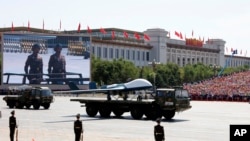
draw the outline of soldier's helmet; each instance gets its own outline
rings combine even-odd
[[[78,118],[80,118],[80,114],[79,113],[75,116]]]
[[[12,109],[11,114],[14,115],[15,113],[14,109],[13,111]]]
[[[36,49],[36,48],[40,49],[42,47],[37,43],[36,43],[32,46],[32,50]]]
[[[158,123],[162,122],[161,121],[161,118],[157,118],[156,121]]]
[[[58,43],[58,44],[55,45],[54,50],[55,52],[58,47],[58,49],[62,49],[62,45]]]

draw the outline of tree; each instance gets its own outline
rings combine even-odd
[[[100,58],[96,58],[92,57],[91,61],[92,67],[91,73],[92,81],[94,81],[101,85],[105,84],[122,83],[123,83],[129,80],[130,79],[134,79],[138,77],[138,73],[139,71],[137,67],[135,67],[133,63],[125,60],[121,59],[116,60],[116,59],[112,61],[102,60]]]

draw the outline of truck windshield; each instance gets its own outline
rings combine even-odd
[[[189,96],[187,90],[176,90],[176,98],[188,98]]]
[[[42,90],[41,93],[43,96],[51,96],[51,90]]]
[[[157,91],[157,97],[172,97],[173,93],[174,95],[173,91]]]

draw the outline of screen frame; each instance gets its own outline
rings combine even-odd
[[[23,37],[29,36],[30,38],[39,39],[39,37],[59,37],[65,37],[70,39],[75,38],[80,40],[77,41],[82,41],[83,43],[83,48],[85,48],[85,52],[89,52],[89,58],[87,58],[89,61],[88,73],[88,77],[82,78],[84,79],[84,83],[78,83],[77,85],[81,88],[86,88],[86,86],[91,80],[91,43],[92,45],[91,37],[87,35],[83,34],[68,34],[60,33],[56,34],[42,33],[19,32],[3,32],[5,33],[0,33],[0,46],[1,50],[0,54],[1,60],[0,64],[1,68],[1,80],[0,89],[7,89],[10,87],[23,85],[42,86],[47,86],[51,88],[53,90],[57,89],[60,90],[69,89],[66,82],[62,84],[53,84],[49,83],[35,84],[29,84],[29,81],[24,82],[26,83],[21,82],[13,83],[12,82],[8,83],[4,75],[6,75],[5,69],[5,65],[3,65],[7,62],[5,59],[5,55],[6,53],[4,49],[6,48],[6,37],[9,36],[25,36]],[[65,46],[65,43],[62,43],[59,41],[56,43],[48,43],[47,49],[48,48],[52,48],[58,43],[63,45],[63,49],[69,50],[69,43],[68,44],[68,46]],[[21,76],[25,74],[23,70],[24,73],[15,73],[9,75],[19,75]],[[65,71],[69,72],[68,75],[75,75],[73,71],[72,73],[69,69]],[[43,62],[43,66],[47,65],[48,62]],[[77,55],[81,57],[84,59],[84,55],[78,55],[80,54]],[[67,61],[66,63],[66,67],[70,65]],[[42,73],[47,76],[47,71],[45,71],[45,72]],[[26,54],[27,57],[31,52]],[[46,66],[46,69],[42,69],[44,70],[48,70]],[[49,55],[53,55],[50,52]],[[86,66],[82,68],[86,69]],[[24,69],[23,68],[19,68],[22,70]],[[67,57],[65,53],[65,58]],[[68,40],[66,41],[68,42],[70,41]],[[71,54],[66,54],[68,55],[70,55]],[[42,52],[38,53],[41,54],[41,53]],[[34,43],[36,42],[35,40]]]

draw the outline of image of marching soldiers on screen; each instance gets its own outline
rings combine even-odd
[[[54,48],[55,53],[52,55],[50,57],[48,64],[48,71],[50,79],[55,79],[53,80],[52,80],[52,84],[63,84],[63,81],[59,79],[62,78],[66,78],[66,63],[65,56],[61,54],[62,49],[62,45],[61,44],[57,44]]]
[[[40,84],[43,78],[43,60],[41,56],[39,54],[41,46],[38,44],[34,44],[32,47],[32,54],[28,56],[24,67],[24,70],[27,75],[27,77],[29,81],[30,84]]]

